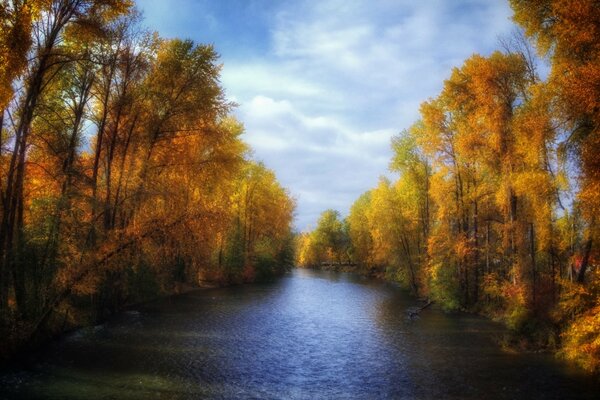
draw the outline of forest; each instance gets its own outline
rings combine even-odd
[[[430,299],[445,309],[473,311],[503,322],[515,333],[506,345],[520,349],[548,349],[590,371],[600,371],[600,230],[598,218],[600,212],[600,9],[596,1],[511,0],[514,21],[521,27],[513,36],[500,40],[498,51],[485,56],[474,54],[450,72],[439,95],[420,104],[420,119],[392,139],[393,158],[388,166],[397,178],[382,178],[377,186],[357,198],[345,219],[335,210],[324,211],[314,230],[298,236],[298,264],[307,267],[347,268],[401,283],[418,297]]]
[[[0,338],[0,359],[10,355],[20,347],[79,326],[94,323],[124,306],[206,283],[219,285],[265,280],[288,269],[294,262],[292,224],[295,202],[277,180],[273,171],[251,158],[249,146],[242,140],[243,126],[230,114],[235,105],[228,101],[221,86],[219,56],[212,46],[179,39],[164,39],[146,28],[132,1],[114,0],[13,0],[0,2]]]

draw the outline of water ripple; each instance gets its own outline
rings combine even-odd
[[[574,399],[596,398],[598,386],[556,361],[544,355],[514,355],[502,353],[492,341],[492,335],[502,330],[499,326],[481,318],[464,315],[447,315],[431,307],[416,320],[406,320],[405,310],[416,305],[415,301],[395,287],[346,274],[297,270],[291,275],[271,284],[204,290],[153,302],[121,314],[105,324],[81,330],[51,346],[26,370],[9,371],[0,375],[1,398],[14,399],[291,399],[507,399],[521,398]]]

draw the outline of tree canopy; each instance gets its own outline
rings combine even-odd
[[[230,115],[233,105],[227,100],[219,80],[219,56],[213,46],[180,39],[166,39],[146,30],[131,1],[103,0],[13,0],[0,5],[0,215],[0,335],[4,338],[0,352],[9,352],[36,333],[58,330],[92,321],[127,304],[209,281],[222,284],[267,279],[286,270],[293,262],[292,220],[295,204],[288,192],[278,183],[274,173],[249,157],[249,146],[242,141],[243,126]]]

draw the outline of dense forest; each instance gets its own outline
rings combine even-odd
[[[291,228],[295,203],[270,170],[250,158],[249,148],[242,140],[243,126],[230,115],[232,107],[219,83],[220,66],[214,47],[177,39],[167,40],[146,29],[131,0],[11,0],[0,3],[0,294],[0,355],[8,355],[24,342],[95,321],[122,306],[206,282],[221,284],[249,282],[279,274],[293,264],[293,240]]]
[[[342,265],[402,283],[416,295],[433,300],[444,308],[476,311],[505,322],[516,333],[513,345],[552,348],[591,371],[600,371],[600,256],[598,251],[600,203],[600,12],[597,1],[564,0],[511,0],[515,21],[523,30],[500,41],[499,50],[487,56],[473,55],[451,73],[438,97],[423,102],[420,109],[420,119],[392,140],[393,156],[389,168],[400,176],[395,180],[382,178],[377,186],[357,198],[345,220],[334,209],[323,212],[315,230],[298,237],[298,264],[305,266]]]

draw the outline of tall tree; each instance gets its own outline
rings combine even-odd
[[[18,117],[14,129],[13,147],[6,171],[2,196],[3,200],[2,216],[0,224],[0,281],[2,285],[0,289],[0,313],[6,309],[8,274],[12,272],[13,284],[19,285],[17,266],[15,260],[17,247],[22,240],[24,203],[23,192],[27,152],[30,142],[31,129],[40,98],[56,78],[63,67],[74,61],[73,54],[63,49],[67,45],[64,39],[69,36],[90,36],[101,34],[103,26],[107,21],[127,11],[131,5],[128,1],[106,0],[57,0],[41,3],[40,16],[35,21],[32,31],[33,38],[32,57],[34,61],[29,64],[24,76],[24,92],[20,93],[16,113]],[[14,291],[21,291],[17,286]]]

